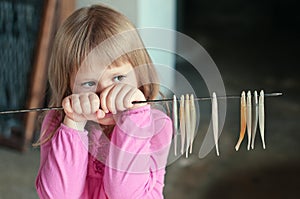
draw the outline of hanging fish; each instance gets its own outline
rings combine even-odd
[[[264,101],[264,91],[262,90],[260,91],[259,102],[259,125],[260,131],[263,147],[264,150],[266,148],[264,134],[265,134],[264,130],[265,126],[265,118]]]
[[[250,150],[251,140],[251,135],[252,131],[251,133],[252,121],[252,106],[251,91],[249,91],[247,92],[246,109],[246,115],[247,131],[248,141],[247,150]]]
[[[184,108],[185,102],[184,95],[181,95],[180,102],[179,119],[180,117],[180,127],[181,143],[181,154],[185,153],[184,152],[185,134],[186,136],[185,129],[185,116],[184,111],[185,113]]]
[[[215,92],[213,92],[212,97],[212,119],[213,129],[214,141],[215,143],[217,156],[219,156],[218,138],[218,110],[217,97]]]
[[[191,127],[190,110],[190,101],[189,96],[190,95],[186,94],[185,101],[185,105],[184,109],[185,115],[185,124],[186,140],[186,158],[188,158],[189,150],[191,135]]]
[[[193,148],[193,144],[196,128],[196,124],[197,118],[195,104],[194,96],[192,93],[190,96],[190,106],[191,122],[191,131],[190,148],[190,155],[192,152]]]
[[[258,98],[257,91],[254,91],[253,104],[253,111],[252,128],[251,137],[252,139],[251,148],[254,149],[255,139],[257,129],[258,119],[258,114],[259,110],[258,105]]]
[[[245,93],[246,92],[242,91],[240,103],[240,132],[238,141],[235,147],[235,150],[238,151],[241,143],[242,143],[245,134],[247,121],[246,120],[246,104]]]

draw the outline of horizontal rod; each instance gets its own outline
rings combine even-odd
[[[63,110],[63,107],[46,107],[44,108],[30,108],[28,109],[14,110],[0,111],[0,115],[3,114],[21,113],[36,112],[46,111],[53,110]]]
[[[170,98],[168,99],[160,99],[154,100],[138,101],[133,101],[132,104],[144,103],[148,103],[165,102],[170,102],[174,100]],[[232,95],[228,95],[224,96],[217,96],[218,99],[238,99],[242,96]],[[196,97],[195,96],[194,101],[203,101],[210,100],[213,98],[211,97]],[[272,93],[264,94],[264,97],[273,97],[280,96],[283,94],[279,92],[277,93]],[[177,101],[180,101],[179,97],[178,99],[177,97]]]
[[[44,108],[33,108],[17,110],[14,110],[0,111],[0,115],[5,114],[21,113],[36,112],[46,111],[53,110],[63,110],[63,107],[46,107]],[[159,99],[155,100],[137,101],[133,101],[132,104],[145,103],[149,103],[166,102],[170,102],[174,100],[172,99],[168,98],[170,99]],[[234,95],[229,95],[227,96],[217,96],[218,99],[236,99],[240,98],[240,96]],[[211,97],[197,97],[193,99],[196,101],[201,101],[210,100],[213,98]],[[270,93],[268,94],[264,94],[265,97],[273,97],[280,96],[283,94],[281,93]],[[178,101],[181,99],[177,99]]]

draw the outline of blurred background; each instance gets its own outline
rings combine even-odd
[[[239,99],[227,100],[227,110],[225,122],[219,141],[220,156],[217,157],[214,148],[206,157],[199,159],[198,153],[210,121],[211,113],[209,102],[199,102],[200,114],[198,132],[195,138],[194,151],[189,158],[181,157],[167,167],[164,195],[169,199],[212,199],[221,197],[225,199],[276,198],[299,199],[300,180],[300,98],[299,61],[300,27],[299,2],[295,0],[262,0],[258,1],[232,0],[225,1],[217,0],[163,0],[130,0],[126,1],[116,0],[79,0],[75,1],[39,0],[0,0],[0,83],[0,110],[16,109],[46,105],[48,95],[42,95],[47,87],[45,74],[51,42],[58,26],[74,9],[99,2],[107,4],[128,16],[139,28],[148,27],[158,27],[176,30],[190,37],[204,47],[219,69],[228,95],[240,95],[241,91],[265,90],[266,93],[282,92],[284,96],[265,98],[266,124],[265,133],[267,149],[263,150],[258,130],[256,137],[255,149],[248,151],[246,147],[247,139],[246,135],[238,153],[234,148],[239,136],[240,121]],[[37,198],[34,186],[34,182],[39,166],[39,150],[30,146],[38,136],[37,115],[15,114],[0,116],[0,199],[27,198]],[[188,79],[199,97],[207,95],[207,89],[201,77],[195,75],[195,69],[186,61],[169,54],[150,52],[155,62],[171,66]],[[171,73],[168,81],[175,84],[180,84]],[[176,51],[176,38],[169,38],[173,43]],[[193,56],[197,56],[193,49],[189,49]]]

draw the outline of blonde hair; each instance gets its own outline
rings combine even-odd
[[[131,39],[125,44],[121,44],[113,41],[110,45],[111,49],[106,50],[107,55],[112,54],[117,50],[125,53],[117,60],[127,60],[133,67],[144,66],[135,71],[138,83],[141,85],[139,89],[144,93],[146,99],[154,99],[159,93],[158,78],[149,55],[144,47],[139,49],[135,49],[130,52],[125,51],[124,45],[129,45],[133,42],[138,43],[142,46],[144,46],[133,24],[122,14],[108,7],[101,5],[95,5],[79,9],[72,14],[63,24],[59,29],[56,35],[49,64],[48,76],[51,92],[50,107],[60,107],[63,99],[72,93],[71,90],[70,79],[78,70],[80,66],[90,52],[102,42],[110,38],[123,32],[129,31],[134,34],[130,34]],[[50,128],[45,127],[45,132],[42,132],[38,145],[42,144],[48,141],[52,138],[60,124],[58,123],[54,131],[48,132]],[[63,111],[56,111],[54,115],[62,121],[65,115]],[[49,135],[44,138],[45,134]]]

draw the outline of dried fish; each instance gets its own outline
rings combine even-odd
[[[264,101],[264,91],[262,90],[260,91],[259,102],[259,125],[260,131],[263,147],[264,150],[266,148],[265,144],[265,140],[264,136],[265,132],[264,133],[265,129],[264,130],[265,126],[265,118]]]
[[[251,91],[249,91],[247,92],[246,109],[246,117],[247,129],[248,141],[247,150],[250,150],[251,140],[251,130],[252,124],[251,126],[252,122],[252,106]]]
[[[238,151],[241,143],[243,142],[241,141],[243,141],[246,129],[246,104],[245,93],[246,92],[242,91],[240,103],[240,132],[238,141],[235,147],[235,150]]]
[[[254,91],[253,104],[253,110],[252,127],[251,137],[252,139],[251,148],[254,149],[255,139],[257,129],[258,119],[258,98],[257,91]]]
[[[218,109],[216,93],[214,92],[213,91],[212,98],[212,116],[213,132],[214,138],[216,149],[217,156],[219,156],[218,138]]]
[[[185,114],[185,126],[186,132],[185,130],[186,134],[186,158],[188,158],[189,149],[191,136],[191,128],[190,111],[190,101],[189,96],[190,95],[186,94],[185,99],[185,108],[184,106],[185,112],[184,110]]]
[[[180,127],[181,143],[181,153],[182,155],[184,153],[185,133],[186,135],[185,130],[185,115],[184,111],[185,112],[184,108],[185,102],[184,95],[181,95],[180,102],[179,119],[180,117]]]
[[[196,125],[197,117],[195,105],[194,96],[192,93],[190,96],[190,110],[191,118],[190,116],[191,120],[191,131],[190,148],[190,154],[192,153],[193,147],[193,143],[196,129]]]

